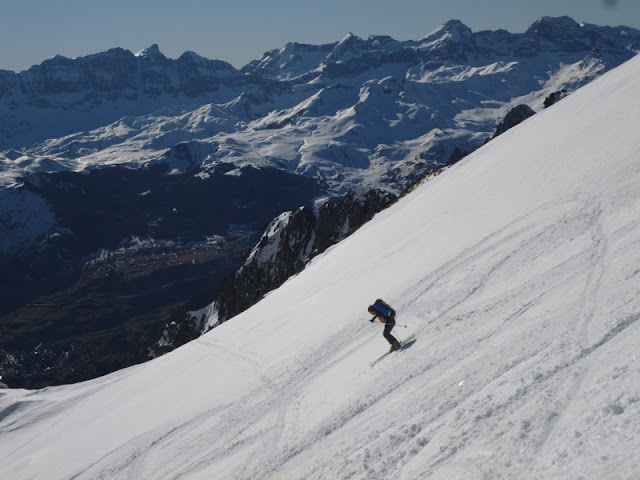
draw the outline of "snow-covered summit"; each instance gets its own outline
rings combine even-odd
[[[419,43],[431,42],[445,38],[449,39],[455,42],[460,43],[470,40],[473,34],[472,30],[461,21],[453,19],[442,25],[422,39]]]
[[[161,53],[159,46],[156,44],[152,44],[151,46],[146,48],[135,54],[136,57],[144,61],[145,63],[153,65],[160,65],[164,63],[169,61],[165,55]]]
[[[157,360],[89,382],[38,391],[1,391],[0,398],[0,477],[13,479],[242,478],[418,478],[628,479],[640,473],[640,358],[640,303],[637,286],[640,269],[640,139],[639,134],[640,58],[635,58],[501,136],[410,193],[249,310],[197,340]],[[416,339],[372,368],[368,364],[387,349],[379,324],[369,324],[366,306],[381,296],[398,311],[397,336],[416,333]]]
[[[151,46],[144,49],[137,53],[136,54],[137,57],[146,57],[151,58],[159,56],[165,57],[164,56],[160,51],[158,44],[152,44]]]

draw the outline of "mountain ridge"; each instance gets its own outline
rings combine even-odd
[[[284,48],[268,51],[260,58],[238,69],[223,61],[206,59],[192,52],[185,52],[176,60],[164,57],[156,43],[136,54],[120,48],[73,59],[59,55],[21,72],[0,71],[0,104],[9,112],[15,111],[21,103],[48,109],[59,107],[86,110],[99,110],[103,102],[134,102],[144,97],[150,102],[147,112],[167,104],[168,99],[161,101],[160,97],[168,95],[174,103],[210,95],[215,103],[225,103],[237,97],[240,90],[260,90],[267,80],[283,81],[291,85],[328,75],[357,74],[385,63],[435,63],[443,61],[473,61],[469,56],[498,55],[532,55],[534,50],[599,49],[613,51],[618,55],[634,41],[636,52],[640,41],[640,31],[624,27],[598,27],[586,24],[581,26],[568,17],[558,19],[543,17],[533,24],[523,34],[512,34],[502,30],[473,32],[460,21],[452,20],[419,41],[399,41],[383,36],[372,36],[366,41],[352,34],[332,44],[319,45],[287,44]],[[51,95],[70,94],[74,92],[83,93],[75,98],[55,98]],[[11,138],[11,130],[5,127],[3,132]],[[624,31],[626,44],[619,39]],[[575,33],[579,34],[579,39],[570,40]]]

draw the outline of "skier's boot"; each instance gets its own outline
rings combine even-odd
[[[401,346],[399,342],[397,340],[391,345],[390,349],[390,353],[395,351],[396,350]]]

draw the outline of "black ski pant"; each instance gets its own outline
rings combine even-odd
[[[398,341],[391,333],[392,330],[395,325],[395,322],[391,323],[386,323],[385,326],[383,334],[384,338],[392,345]]]

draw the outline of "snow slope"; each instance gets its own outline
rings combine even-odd
[[[197,340],[157,360],[81,384],[31,391],[3,391],[0,395],[0,479],[153,479],[482,478],[635,478],[640,472],[640,229],[640,83],[640,58],[635,58],[496,139],[425,184],[326,253],[256,306]],[[367,305],[380,295],[399,311],[397,335],[417,334],[416,340],[371,369],[369,363],[387,349],[379,324],[368,324]]]

